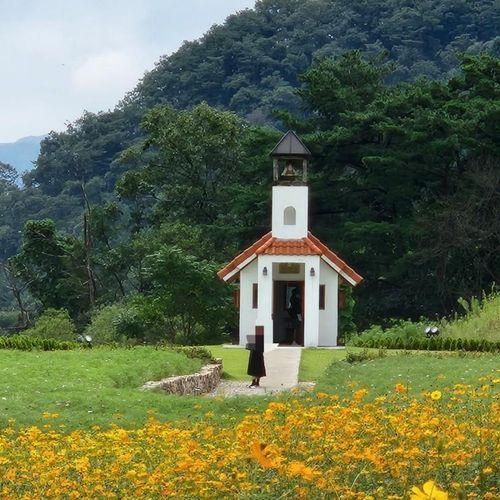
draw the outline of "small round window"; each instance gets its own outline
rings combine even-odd
[[[290,206],[285,208],[284,213],[284,225],[295,225],[296,223],[296,211],[294,207]]]

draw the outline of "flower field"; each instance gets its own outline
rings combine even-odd
[[[476,386],[461,384],[421,394],[412,394],[411,386],[396,384],[391,394],[371,398],[366,388],[352,387],[352,396],[344,398],[324,393],[297,393],[284,400],[269,403],[265,411],[252,411],[232,425],[216,423],[209,412],[203,424],[168,424],[160,422],[152,416],[143,427],[131,431],[119,427],[66,431],[57,424],[58,414],[46,414],[46,427],[6,428],[0,431],[0,499],[53,497],[82,498],[290,498],[497,498],[500,494],[496,481],[495,458],[498,454],[500,408],[494,397],[499,379],[489,376],[481,378]]]

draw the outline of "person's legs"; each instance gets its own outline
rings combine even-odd
[[[252,380],[251,385],[249,387],[251,388],[260,387],[260,377],[254,377]]]

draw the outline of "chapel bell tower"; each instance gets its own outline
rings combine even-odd
[[[273,159],[273,179],[274,183],[272,193],[272,236],[281,239],[294,239],[307,237],[308,229],[308,193],[307,180],[308,166],[311,154],[308,149],[293,131],[288,131],[281,139],[270,154]]]
[[[235,301],[239,311],[239,344],[244,347],[250,336],[263,333],[265,351],[284,345],[313,347],[337,345],[339,314],[338,290],[340,281],[356,286],[364,279],[333,251],[308,231],[308,195],[307,176],[311,153],[294,132],[289,130],[281,139],[270,154],[273,160],[272,213],[272,229],[239,254],[218,272],[218,276],[226,282],[238,282]]]

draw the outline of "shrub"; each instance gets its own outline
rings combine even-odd
[[[34,326],[24,331],[24,335],[28,337],[32,337],[44,339],[52,339],[70,341],[74,341],[77,335],[75,327],[67,311],[62,309],[52,309],[48,308],[37,320]]]
[[[118,303],[99,308],[94,312],[90,323],[85,330],[85,335],[89,335],[94,343],[101,344],[122,343],[126,340],[125,336],[119,333],[116,325],[117,320],[127,307],[123,304]]]
[[[210,351],[204,347],[200,346],[189,346],[171,345],[167,347],[172,350],[183,354],[189,358],[200,359],[206,362],[213,362],[214,359]]]
[[[67,341],[59,340],[52,338],[44,338],[32,337],[24,335],[13,335],[15,336],[4,337],[0,337],[0,349],[12,349],[25,351],[38,350],[46,351],[63,350],[68,350],[75,349],[79,347],[76,343]]]
[[[159,341],[172,340],[167,336],[167,331],[165,313],[159,302],[152,298],[145,297],[142,295],[138,294],[129,298],[120,312],[114,320],[114,325],[119,335],[140,342],[154,343]]]
[[[378,337],[366,336],[364,334],[351,339],[349,346],[368,348],[405,349],[440,351],[453,351],[457,350],[485,352],[496,352],[500,350],[500,342],[489,341],[482,339],[455,339],[447,337],[434,337],[428,338],[423,336],[419,337],[413,337],[407,340],[397,337],[388,336],[383,334]]]

